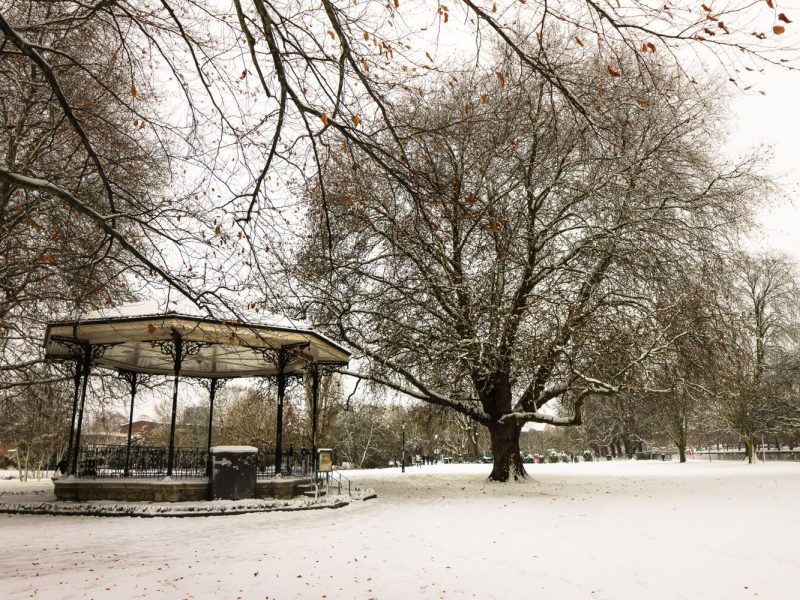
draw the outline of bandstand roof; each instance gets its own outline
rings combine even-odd
[[[187,300],[164,302],[149,300],[86,313],[78,319],[51,323],[47,326],[44,343],[47,359],[73,359],[76,355],[76,344],[88,344],[103,351],[94,353],[93,364],[113,369],[152,374],[174,375],[174,361],[169,351],[169,344],[176,331],[189,351],[183,360],[180,374],[185,377],[224,378],[274,376],[278,371],[278,352],[287,351],[286,375],[302,371],[310,364],[346,365],[351,353],[342,346],[310,328],[306,323],[273,316],[251,323],[210,318]]]

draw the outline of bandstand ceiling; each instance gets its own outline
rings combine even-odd
[[[350,356],[349,351],[329,338],[314,331],[307,324],[280,317],[272,317],[253,323],[213,319],[202,315],[194,305],[185,301],[166,304],[146,301],[88,313],[75,320],[50,323],[47,327],[44,344],[47,359],[75,359],[77,344],[88,344],[95,348],[92,365],[140,373],[174,375],[174,360],[170,351],[175,333],[179,334],[185,350],[180,375],[184,377],[223,378],[275,376],[278,371],[278,355],[283,350],[287,360],[285,374],[301,372],[311,364],[346,365]]]

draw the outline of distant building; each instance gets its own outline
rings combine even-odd
[[[131,425],[132,434],[141,436],[147,438],[148,434],[163,424],[157,422],[144,420],[140,420],[138,421],[134,421]],[[126,424],[119,427],[118,431],[126,436],[128,431],[128,425]]]

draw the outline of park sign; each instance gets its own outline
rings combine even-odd
[[[318,451],[318,472],[328,473],[333,470],[332,449],[328,448],[320,448]]]

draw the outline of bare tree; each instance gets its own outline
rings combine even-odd
[[[670,348],[650,359],[640,374],[651,391],[638,393],[639,406],[638,412],[650,425],[650,431],[659,433],[677,447],[680,463],[686,462],[686,452],[691,434],[700,428],[700,414],[706,411],[719,385],[717,366],[720,340],[725,334],[719,327],[720,302],[727,296],[729,282],[725,276],[727,269],[723,255],[710,262],[702,262],[698,270],[685,269],[682,280],[673,281],[668,288],[661,290],[662,304],[674,306],[679,310],[669,318],[680,321],[680,328],[686,332],[674,341]]]
[[[755,460],[755,446],[760,436],[774,432],[797,413],[796,404],[790,400],[794,377],[786,377],[788,366],[797,347],[797,316],[798,290],[795,268],[785,256],[768,255],[748,256],[743,254],[735,266],[734,293],[725,315],[726,334],[720,345],[719,364],[722,368],[722,380],[714,405],[714,413],[726,430],[738,436],[744,442],[748,463]]]
[[[653,316],[670,308],[657,306],[656,287],[679,275],[693,252],[714,252],[716,234],[741,218],[736,195],[748,192],[753,182],[745,170],[717,165],[701,131],[710,124],[705,107],[688,99],[675,107],[654,97],[641,106],[641,88],[607,88],[600,79],[602,65],[582,69],[583,81],[594,81],[606,115],[602,138],[566,112],[547,81],[519,71],[502,83],[493,78],[443,86],[437,96],[405,99],[394,118],[407,124],[394,129],[413,168],[407,181],[388,174],[357,154],[331,154],[325,166],[327,212],[322,207],[319,187],[308,197],[318,219],[317,237],[303,259],[308,311],[364,356],[370,366],[369,377],[424,400],[457,410],[489,428],[495,460],[492,479],[524,477],[518,444],[520,430],[527,421],[563,425],[580,423],[582,404],[588,396],[618,393],[638,365],[683,333],[675,319],[661,323]],[[541,409],[555,399],[570,403],[571,414],[563,417]],[[661,89],[675,85],[678,99],[680,80],[665,77]],[[482,102],[469,102],[478,89]],[[497,70],[515,73],[510,63]]]
[[[43,364],[39,349],[44,324],[55,315],[64,316],[131,296],[124,275],[132,268],[118,245],[94,225],[81,208],[63,202],[46,190],[14,181],[16,176],[46,182],[67,194],[87,197],[85,210],[112,214],[117,210],[140,216],[157,205],[153,202],[142,203],[163,172],[148,141],[142,140],[129,115],[108,98],[113,94],[128,94],[129,84],[120,74],[125,64],[108,41],[108,32],[94,24],[76,32],[61,24],[31,32],[28,37],[31,47],[48,49],[54,55],[48,71],[38,68],[5,40],[0,57],[0,118],[4,124],[0,132],[0,168],[17,175],[0,179],[0,330],[2,334],[0,389],[70,378],[68,374]],[[16,19],[50,19],[56,21],[65,14],[59,3],[15,3],[3,15]],[[50,85],[53,76],[59,78],[59,92],[71,96],[72,116],[81,124],[79,134],[59,106],[59,96]],[[86,157],[83,136],[92,137],[92,160]],[[96,40],[93,48],[86,44],[85,34]],[[113,201],[106,195],[107,189],[116,190]]]

